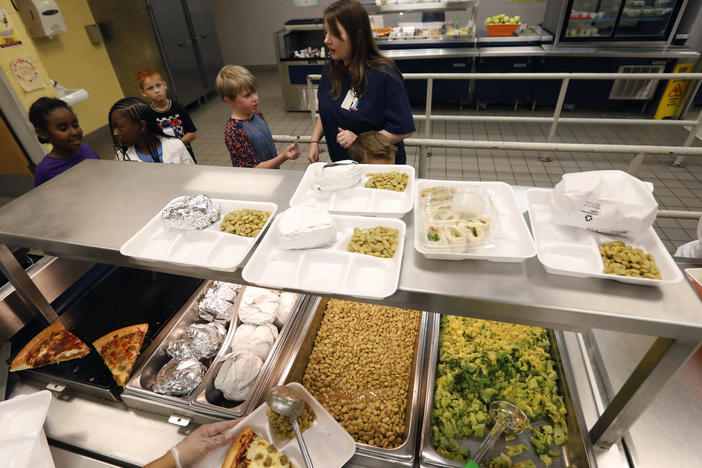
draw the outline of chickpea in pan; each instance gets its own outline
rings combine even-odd
[[[329,300],[303,378],[302,383],[357,442],[384,448],[393,448],[402,444],[407,434],[405,419],[409,396],[410,375],[419,331],[421,313],[417,311],[338,300]]]
[[[271,214],[269,211],[243,209],[233,211],[224,216],[220,226],[221,231],[241,236],[250,237],[256,237],[262,230]]]
[[[660,272],[652,255],[645,252],[639,248],[635,248],[620,241],[604,243],[599,247],[603,261],[605,274],[613,274],[623,276],[656,279],[662,279]]]

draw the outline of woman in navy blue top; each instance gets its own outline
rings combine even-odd
[[[406,154],[402,140],[410,136],[415,130],[410,106],[401,75],[391,60],[381,55],[372,37],[369,19],[365,9],[357,0],[340,0],[330,5],[324,12],[325,42],[331,58],[324,69],[318,90],[319,116],[312,133],[308,159],[312,162],[319,161],[319,141],[324,134],[332,161],[348,159],[347,149],[355,140],[358,134],[370,130],[378,131],[399,148],[394,159],[397,164],[406,164]]]

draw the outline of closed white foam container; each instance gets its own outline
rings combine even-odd
[[[680,282],[683,278],[682,273],[656,233],[652,226],[634,241],[626,237],[603,234],[581,228],[556,224],[553,219],[551,205],[551,189],[532,189],[527,192],[530,222],[535,239],[538,259],[549,273],[568,276],[602,278],[627,283],[651,286]],[[601,243],[621,241],[636,248],[640,248],[653,256],[661,275],[661,280],[654,279],[624,276],[604,273],[604,264],[599,249]]]
[[[377,164],[358,164],[364,173],[360,183],[353,187],[332,191],[318,192],[314,187],[315,175],[321,171],[325,163],[321,162],[309,165],[290,201],[290,207],[305,204],[315,206],[326,210],[332,213],[398,218],[412,210],[415,190],[415,168],[409,165]],[[371,188],[366,188],[365,184],[369,178],[366,173],[399,172],[408,174],[408,184],[404,192],[400,192]]]
[[[303,432],[302,435],[314,466],[328,468],[340,468],[355,454],[356,444],[354,440],[343,428],[300,383],[290,383],[286,386],[296,389],[315,412],[316,418],[312,426]],[[264,403],[235,426],[235,432],[237,436],[245,427],[249,427],[258,435],[272,444],[281,452],[297,467],[304,467],[305,464],[295,438],[284,440],[280,440],[275,437],[269,423],[266,413],[267,405]],[[230,444],[212,452],[195,467],[197,468],[220,468],[232,444]]]
[[[219,199],[212,199],[212,202],[221,207],[221,218],[203,230],[183,231],[168,228],[161,220],[161,210],[142,228],[120,247],[120,252],[124,255],[145,260],[162,261],[180,265],[205,267],[213,270],[226,271],[235,271],[271,222],[277,211],[277,205],[273,203]],[[267,211],[271,214],[257,237],[245,237],[220,231],[220,223],[229,212],[242,209]]]
[[[49,407],[51,399],[51,393],[45,390],[27,395],[21,395],[0,403],[0,461],[0,465],[9,468],[55,468],[54,463],[44,431],[43,426]]]

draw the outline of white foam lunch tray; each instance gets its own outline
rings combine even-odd
[[[284,250],[279,248],[279,237],[278,224],[281,217],[277,217],[242,271],[242,276],[247,282],[266,287],[304,290],[313,293],[347,295],[361,298],[382,299],[392,295],[398,287],[406,230],[405,222],[397,219],[356,216],[332,215],[337,229],[337,239],[333,244],[325,248],[301,250]],[[390,227],[400,230],[397,250],[392,258],[380,258],[370,255],[348,252],[347,247],[350,241],[355,227],[363,229],[372,228],[378,226]]]
[[[522,213],[518,207],[511,187],[507,184],[500,182],[471,182],[422,179],[417,181],[414,209],[414,218],[415,230],[414,245],[415,249],[427,258],[445,260],[462,260],[466,259],[483,260],[494,262],[521,262],[536,255],[536,248],[532,237]],[[425,188],[438,186],[447,187],[481,189],[491,193],[497,218],[495,225],[498,230],[494,246],[476,247],[466,252],[460,253],[445,251],[434,251],[425,247],[420,240],[424,234],[423,217],[420,200],[421,192]]]
[[[221,207],[221,218],[205,229],[190,231],[182,231],[170,229],[164,225],[161,219],[161,210],[142,228],[120,247],[120,251],[123,255],[146,260],[154,260],[189,266],[197,266],[222,271],[235,271],[240,265],[260,236],[264,233],[277,211],[276,203],[217,199],[211,201]],[[257,238],[240,236],[220,231],[220,222],[228,212],[241,209],[252,209],[272,212]]]
[[[321,208],[333,213],[399,218],[411,210],[414,198],[415,180],[415,168],[409,165],[375,164],[360,164],[364,175],[360,184],[356,186],[341,190],[321,192],[314,189],[313,184],[315,175],[321,171],[325,163],[320,162],[309,165],[295,192],[290,200],[290,207],[306,204]],[[365,184],[368,178],[365,173],[398,172],[409,174],[406,190],[401,192],[380,189],[366,188]]]
[[[678,282],[683,279],[682,273],[652,227],[639,239],[635,241],[621,236],[607,235],[575,227],[558,225],[553,222],[551,208],[551,199],[552,189],[531,189],[527,193],[529,216],[536,243],[537,257],[549,273],[577,277],[589,277],[615,280],[625,283],[653,286]],[[599,244],[613,241],[622,241],[636,248],[640,248],[653,256],[661,274],[662,280],[624,276],[604,273],[604,264],[599,251]]]
[[[0,402],[0,461],[0,465],[15,468],[54,468],[54,463],[46,437],[43,430],[43,426],[51,401],[51,395],[49,391],[44,390],[31,394],[17,396],[9,400]]]
[[[303,386],[298,383],[290,383],[286,386],[297,389],[314,411],[316,418],[312,426],[302,433],[305,442],[314,467],[340,468],[354,455],[356,447],[355,441],[343,428]],[[268,406],[264,403],[237,424],[234,429],[237,436],[245,427],[249,427],[259,436],[272,443],[280,451],[297,467],[304,467],[305,464],[295,438],[284,440],[277,439],[270,428],[266,412]],[[198,464],[195,468],[220,468],[231,446],[228,445],[212,452]]]

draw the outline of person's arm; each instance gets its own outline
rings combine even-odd
[[[183,143],[186,144],[190,143],[195,140],[197,136],[196,133],[197,129],[194,124],[187,110],[182,104],[179,109],[179,113],[181,114],[181,118],[183,127],[183,131],[184,135],[180,138]]]
[[[319,149],[320,141],[323,135],[323,128],[320,116],[315,123],[314,128],[312,132],[310,145],[308,151],[308,160],[312,163],[319,161]]]
[[[391,144],[394,144],[399,142],[411,136],[413,134],[411,133],[399,134],[395,134],[391,133],[386,130],[382,130],[377,133],[383,134],[389,140]]]
[[[264,161],[255,166],[256,168],[275,169],[281,166],[285,161],[297,159],[300,153],[299,145],[295,144],[291,144],[286,148],[284,152],[269,160]]]
[[[226,126],[224,136],[226,146],[230,153],[231,160],[234,167],[256,167],[259,162],[254,150],[249,141],[243,126],[240,121],[235,122],[229,121]]]
[[[185,133],[181,139],[180,140],[185,144],[191,143],[193,141],[197,138],[196,132],[188,132],[190,133]]]
[[[147,464],[144,468],[176,468],[176,464],[175,455],[179,460],[179,465],[184,468],[189,468],[193,466],[203,458],[207,454],[213,450],[226,445],[234,439],[235,434],[233,429],[239,421],[233,420],[203,425],[199,427],[187,436],[172,449],[161,457]]]
[[[385,127],[380,132],[389,139],[392,144],[398,143],[412,135],[416,130],[409,101],[405,87],[401,77],[393,69],[393,75],[387,75],[385,79],[385,102],[383,115],[385,120]]]

